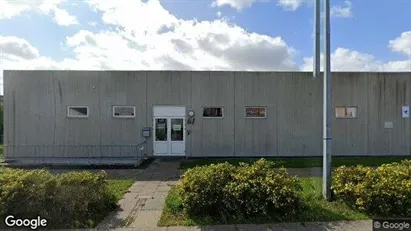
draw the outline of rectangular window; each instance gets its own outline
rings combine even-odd
[[[135,116],[135,107],[133,106],[113,106],[113,117],[120,118],[134,118]]]
[[[68,106],[67,109],[67,117],[74,118],[88,118],[89,116],[89,108],[86,106]]]
[[[203,118],[222,118],[223,116],[223,108],[221,107],[204,107],[203,110]]]
[[[336,118],[344,119],[345,118],[357,118],[357,107],[342,107],[340,106],[335,108]]]
[[[253,107],[249,106],[250,107],[246,107],[245,110],[246,115],[244,116],[247,118],[266,118],[266,107],[258,106]]]

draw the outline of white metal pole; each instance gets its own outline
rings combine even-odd
[[[408,56],[409,62],[409,63],[410,67],[409,65],[410,70],[408,71],[411,71],[411,49],[410,47],[409,54],[409,58]]]
[[[318,76],[320,72],[320,26],[320,0],[315,0],[314,13],[314,49],[313,68],[313,76],[314,78],[318,77]]]
[[[325,24],[324,36],[325,42],[324,52],[325,50],[324,64],[323,103],[323,195],[325,199],[330,200],[331,198],[331,140],[332,142],[331,133],[331,129],[332,91],[331,75],[330,44],[330,0],[325,0],[324,10],[325,16],[324,18]]]

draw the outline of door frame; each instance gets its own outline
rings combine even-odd
[[[168,106],[155,105],[157,106],[153,106],[152,126],[153,132],[153,156],[170,156],[170,157],[174,156],[178,157],[185,156],[186,154],[186,118],[185,113],[186,109],[185,106]],[[181,141],[183,145],[183,152],[180,154],[171,154],[171,140],[171,119],[182,119],[183,121],[183,128],[182,126],[183,134],[183,141]],[[166,119],[167,121],[167,133],[168,153],[166,154],[156,154],[155,146],[156,138],[156,119],[160,119]],[[160,114],[156,115],[155,110],[155,108],[159,108]],[[171,109],[169,113],[163,111],[167,109],[167,108]]]

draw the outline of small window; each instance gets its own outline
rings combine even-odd
[[[113,117],[120,118],[134,118],[135,116],[135,107],[133,106],[113,106]]]
[[[222,118],[223,116],[223,108],[221,107],[204,107],[203,110],[203,117],[206,118]]]
[[[71,118],[85,118],[89,117],[89,108],[86,106],[68,106],[67,109],[67,116]]]
[[[245,117],[248,118],[266,118],[266,107],[257,106],[253,107],[249,106],[251,107],[245,107],[246,113]]]
[[[345,118],[357,118],[357,107],[336,107],[335,111],[336,115],[336,118],[344,119]]]

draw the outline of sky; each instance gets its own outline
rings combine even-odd
[[[248,71],[312,71],[313,41],[313,0],[57,0],[0,0],[0,84],[3,85],[2,70],[30,69],[77,70],[225,70]],[[331,0],[331,70],[336,71],[411,71],[411,0]]]

